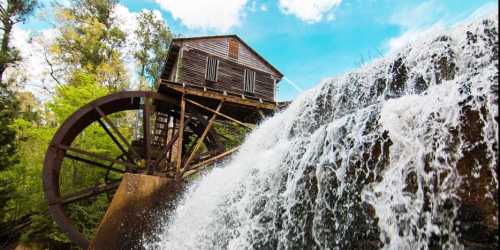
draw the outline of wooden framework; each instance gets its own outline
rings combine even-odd
[[[178,145],[183,145],[184,121],[186,114],[186,105],[192,110],[197,110],[201,114],[205,114],[207,118],[207,122],[204,126],[203,132],[195,139],[195,143],[185,152],[179,148],[176,152],[176,163],[175,178],[182,179],[191,176],[201,170],[206,166],[223,159],[228,156],[237,151],[238,147],[221,152],[210,153],[205,159],[197,162],[192,161],[200,154],[199,150],[209,132],[212,128],[213,123],[218,119],[228,120],[247,129],[253,129],[256,123],[267,114],[273,112],[276,106],[275,102],[265,101],[259,98],[249,97],[243,95],[195,85],[182,84],[170,81],[161,81],[158,92],[167,96],[176,96],[180,98],[180,112],[178,136]],[[239,113],[253,113],[254,118],[247,122],[241,120],[241,116],[222,113],[223,107],[227,107],[226,112],[235,114],[235,109]]]

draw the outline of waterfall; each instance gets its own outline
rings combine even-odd
[[[145,248],[160,249],[448,249],[478,248],[495,249],[498,245],[498,182],[496,173],[498,157],[498,12],[436,32],[434,36],[421,39],[385,57],[345,75],[324,80],[315,88],[302,94],[284,111],[266,120],[248,136],[238,153],[191,184],[175,209],[162,225],[156,242],[145,242]]]

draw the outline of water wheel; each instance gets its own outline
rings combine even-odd
[[[189,166],[193,166],[224,153],[224,148],[216,132],[211,126],[215,116],[210,116],[193,106],[186,105],[184,98],[177,98],[153,92],[131,91],[112,94],[98,99],[84,106],[69,117],[57,131],[50,144],[45,157],[43,176],[44,191],[50,212],[57,223],[68,235],[73,242],[83,247],[88,246],[89,242],[81,228],[77,227],[65,208],[76,202],[91,200],[100,195],[110,198],[120,183],[121,175],[125,173],[138,173],[180,179],[183,173],[190,170]],[[80,167],[89,171],[93,168],[92,176],[102,176],[95,181],[95,185],[76,189],[73,184],[69,191],[65,189],[69,174],[78,175]],[[81,145],[89,145],[89,143],[79,143],[90,133],[99,133],[107,138],[108,144],[90,143],[91,148],[81,148]]]

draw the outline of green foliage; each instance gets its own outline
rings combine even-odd
[[[31,225],[23,231],[21,241],[30,242],[43,242],[42,247],[69,244],[69,239],[59,228],[47,212],[47,206],[44,196],[41,178],[45,153],[48,145],[56,130],[56,126],[38,125],[41,123],[19,118],[10,126],[17,132],[18,154],[20,161],[1,175],[2,180],[16,180],[16,184],[11,191],[13,195],[6,205],[8,220],[15,221],[26,215],[31,215]],[[108,89],[96,83],[92,78],[80,73],[71,84],[57,88],[55,97],[47,106],[51,114],[55,117],[56,123],[60,124],[75,111],[90,101],[110,93]],[[104,172],[79,162],[64,160],[61,172],[61,192],[68,193],[94,186],[97,181],[103,182]],[[67,207],[66,211],[75,222],[89,238],[93,233],[108,204],[108,200],[103,196],[99,196],[95,199],[73,204]],[[89,151],[114,155],[118,154],[118,150],[105,133],[98,125],[92,124],[75,141],[75,146]]]
[[[56,18],[58,22],[57,28],[60,33],[55,42],[49,49],[52,56],[55,60],[56,64],[65,66],[66,70],[65,75],[61,77],[70,84],[90,80],[82,78],[89,78],[112,91],[116,91],[124,89],[127,85],[127,77],[121,57],[120,49],[124,46],[126,35],[114,23],[109,13],[116,3],[116,1],[99,0],[98,1],[74,0],[72,6],[68,7],[58,7],[56,10]]]
[[[0,83],[0,131],[3,131],[0,134],[0,171],[3,170],[12,164],[15,160],[13,157],[16,151],[15,148],[15,131],[10,127],[14,120],[17,114],[18,104],[17,100],[11,91],[4,84]]]
[[[135,33],[137,40],[137,51],[133,54],[139,65],[139,75],[143,81],[143,79],[148,81],[151,88],[155,89],[161,74],[166,56],[167,56],[168,48],[172,39],[172,34],[163,21],[158,19],[152,11],[144,11],[139,14],[137,18],[138,20],[138,27]]]
[[[3,20],[8,18],[10,23],[15,24],[15,23],[24,22],[37,6],[37,0],[8,0],[0,2],[0,15]]]
[[[59,230],[50,224],[53,224],[52,219],[47,213],[47,206],[44,197],[41,176],[42,176],[43,162],[45,152],[55,130],[53,127],[43,127],[36,125],[31,121],[18,118],[13,125],[18,135],[18,153],[20,161],[3,174],[2,178],[16,180],[12,199],[7,204],[9,213],[7,218],[11,221],[16,221],[27,215],[31,215],[31,224],[25,233],[24,239],[36,240],[41,237],[35,237],[35,232],[46,234],[53,234]],[[46,221],[43,225],[42,221]]]
[[[91,101],[110,93],[109,89],[100,85],[99,83],[94,80],[93,76],[80,72],[76,72],[68,85],[61,86],[56,89],[56,94],[51,102],[46,105],[53,113],[58,124],[60,124],[73,113],[84,105]]]
[[[16,147],[16,131],[11,127],[17,113],[18,103],[14,95],[5,85],[0,82],[0,159],[0,174],[11,166],[17,162]],[[5,213],[5,205],[11,197],[12,183],[11,179],[0,178],[0,223],[4,221]]]
[[[71,0],[71,5],[72,7],[68,9],[77,20],[84,20],[88,17],[91,16],[96,18],[98,22],[102,23],[109,27],[111,24],[111,11],[114,6],[120,1],[117,0]]]
[[[228,150],[233,148],[239,145],[244,141],[247,131],[247,129],[235,123],[231,122],[215,122],[213,126],[215,130],[222,138],[225,149]]]

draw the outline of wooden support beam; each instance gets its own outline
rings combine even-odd
[[[161,162],[167,155],[167,153],[170,153],[176,141],[179,137],[179,129],[171,138],[170,140],[162,150],[160,154],[160,158],[157,159],[154,163],[155,168],[157,169]],[[189,124],[190,120],[191,122],[191,117],[187,117],[189,118],[185,119],[185,124]],[[174,130],[173,128],[172,131]]]
[[[207,135],[212,126],[213,123],[223,104],[223,101],[220,101],[214,113],[210,119],[209,120],[205,129],[202,134],[198,139],[197,137],[197,141],[189,156],[185,162],[183,168],[186,169],[186,168],[192,160],[197,151],[201,145],[203,141]]]
[[[175,127],[177,120],[176,122],[176,117],[174,116],[172,116],[172,122],[171,137],[171,139],[176,132],[175,131]],[[168,153],[168,161],[166,162],[172,162],[172,160],[173,150],[169,150]]]
[[[247,128],[251,129],[255,128],[255,125],[246,123],[244,123],[236,119],[222,113],[218,111],[201,104],[195,101],[188,99],[186,99],[186,101],[194,105],[209,111],[220,116],[232,121],[238,124]]]
[[[150,100],[151,99],[146,96],[144,99],[143,110],[143,137],[145,157],[145,167],[147,170],[148,174],[153,174],[154,171],[153,166],[151,163],[151,105]]]
[[[178,140],[178,146],[176,158],[176,179],[180,178],[181,171],[183,142],[184,125],[186,100],[184,94],[182,94],[181,98],[180,111],[179,126],[179,130],[178,135],[179,133]]]
[[[237,147],[215,156],[192,165],[189,169],[185,169],[183,173],[183,178],[189,177],[190,176],[198,172],[206,166],[217,161],[222,159],[230,155],[239,149],[239,145]]]
[[[226,95],[224,95],[224,92],[220,93],[221,92],[214,89],[208,89],[205,92],[202,86],[191,85],[187,86],[184,82],[183,84],[162,80],[162,84],[163,82],[169,88],[181,93],[185,94],[190,95],[200,96],[227,102],[234,103],[242,105],[249,106],[261,109],[274,110],[276,106],[275,102],[264,101],[261,99],[250,99],[250,97],[243,99],[240,94],[230,93],[226,91]],[[200,88],[199,91],[196,87]]]

